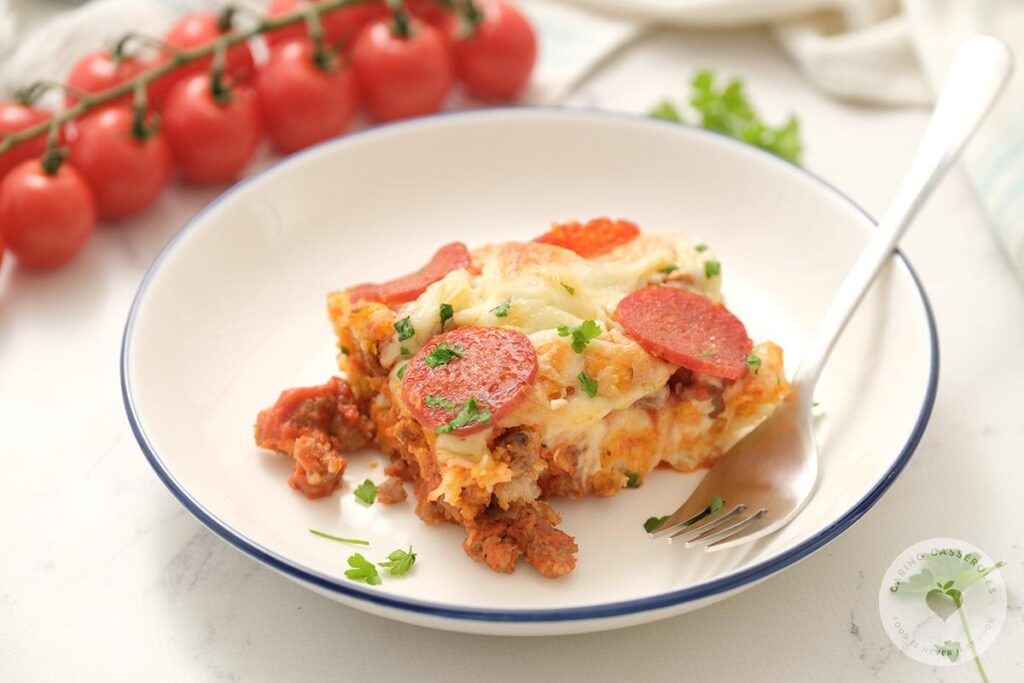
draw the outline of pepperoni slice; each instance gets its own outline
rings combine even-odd
[[[574,221],[554,225],[551,231],[535,239],[534,241],[562,247],[573,251],[585,258],[589,258],[601,255],[636,238],[640,233],[638,226],[630,221],[605,218],[597,218],[591,220],[584,225]]]
[[[752,348],[752,343],[741,321],[721,305],[703,296],[678,288],[659,286],[650,286],[627,295],[616,307],[616,318],[634,340],[648,352],[670,362],[693,371],[731,380],[740,379],[747,370],[746,360]]]
[[[471,262],[470,253],[466,245],[460,242],[453,242],[440,248],[426,265],[417,272],[383,283],[375,284],[371,283],[358,285],[348,289],[352,303],[362,300],[376,301],[388,304],[398,304],[415,300],[430,285],[444,278],[449,272],[470,266]]]
[[[443,428],[459,418],[465,421],[467,415],[477,416],[464,424],[452,425],[451,434],[462,436],[486,429],[510,412],[523,397],[525,388],[535,377],[538,366],[537,355],[530,340],[520,332],[504,328],[462,327],[435,337],[415,355],[408,364],[403,380],[402,397],[407,407],[421,424],[432,429]],[[431,355],[441,343],[459,353],[461,358],[445,353]],[[448,362],[436,362],[440,356]],[[475,402],[475,411],[469,401]]]

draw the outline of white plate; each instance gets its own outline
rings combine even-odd
[[[291,461],[254,448],[251,433],[255,415],[285,387],[322,382],[334,371],[334,339],[325,315],[325,293],[359,281],[380,280],[417,268],[443,242],[462,239],[472,247],[497,240],[532,238],[554,220],[610,215],[635,219],[644,229],[682,231],[711,244],[722,261],[726,301],[756,339],[773,339],[784,347],[792,370],[807,336],[872,227],[871,219],[841,194],[801,169],[753,148],[701,130],[640,118],[564,110],[498,110],[436,117],[373,129],[299,153],[235,187],[192,220],[160,255],[143,282],[127,322],[122,353],[122,381],[126,410],[143,451],[162,480],[188,509],[222,538],[284,575],[347,605],[407,622],[475,633],[546,634],[604,630],[663,618],[707,605],[793,564],[844,531],[878,499],[907,462],[924,429],[934,398],[939,363],[934,326],[924,294],[905,260],[895,256],[836,348],[818,393],[826,414],[819,433],[823,459],[819,490],[797,519],[779,534],[739,549],[710,554],[648,540],[641,525],[648,516],[670,513],[702,477],[658,470],[640,490],[624,490],[616,498],[554,502],[580,547],[576,572],[559,580],[544,579],[525,566],[512,576],[498,575],[463,555],[461,528],[424,526],[406,504],[365,508],[352,497],[353,484],[369,476],[382,481],[380,453],[352,457],[341,492],[310,503],[286,485]],[[343,578],[348,547],[313,537],[307,528],[372,539],[368,556],[381,559],[393,549],[413,544],[420,558],[410,575],[372,588]]]

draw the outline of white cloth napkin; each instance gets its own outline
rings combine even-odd
[[[617,49],[654,23],[717,27],[768,24],[810,82],[833,97],[881,106],[930,104],[958,45],[973,33],[988,33],[998,37],[1024,55],[1024,0],[561,0],[520,0],[541,32],[542,54],[528,100],[535,103],[557,103]],[[31,35],[19,35],[5,0],[0,0],[0,56],[0,89],[7,94],[31,77],[62,78],[78,55],[131,29],[161,34],[175,17],[194,8],[217,6],[219,0],[96,0],[62,15]],[[1024,74],[1016,74],[1005,97],[965,153],[965,165],[993,227],[1019,274],[1024,278]]]

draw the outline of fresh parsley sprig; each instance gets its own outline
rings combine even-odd
[[[801,141],[799,120],[793,114],[781,126],[772,126],[763,121],[746,94],[742,80],[734,78],[720,88],[716,86],[716,77],[713,71],[705,69],[697,72],[691,81],[691,94],[689,103],[695,116],[696,123],[702,127],[742,141],[767,151],[791,162],[799,164],[803,146]],[[671,101],[665,100],[648,112],[651,117],[681,123],[693,120],[678,109]]]
[[[416,553],[414,553],[410,544],[408,551],[398,549],[389,554],[387,561],[378,563],[378,566],[388,569],[388,573],[392,576],[404,576],[411,568],[416,560]]]
[[[432,369],[442,365],[446,365],[455,358],[463,358],[462,349],[459,345],[453,347],[449,346],[447,342],[442,342],[434,347],[429,354],[424,357],[424,362]]]
[[[482,408],[472,396],[463,406],[459,413],[449,422],[434,429],[435,434],[445,434],[466,426],[472,423],[488,423],[491,419],[491,412],[485,407]]]
[[[380,585],[382,581],[375,565],[359,553],[356,553],[348,558],[347,563],[351,568],[345,571],[345,576],[353,580],[363,582],[369,585]]]
[[[367,479],[355,489],[353,493],[355,497],[367,505],[372,505],[375,501],[377,494],[377,486],[372,480]]]
[[[558,335],[563,337],[572,336],[572,348],[578,354],[582,353],[589,342],[598,337],[602,331],[599,325],[593,320],[588,319],[579,325],[571,328],[564,324],[558,326],[557,331]]]

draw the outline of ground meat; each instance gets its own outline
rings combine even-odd
[[[560,516],[551,507],[544,503],[540,503],[526,510],[522,510],[508,530],[508,536],[516,541],[523,552],[527,561],[542,575],[549,578],[558,578],[571,572],[575,567],[578,547],[573,538],[564,532],[553,527],[560,522]]]
[[[539,502],[512,510],[510,515],[502,516],[497,512],[466,524],[467,536],[463,546],[468,556],[478,562],[486,562],[495,572],[510,573],[514,571],[517,558],[521,555],[545,577],[557,578],[571,572],[575,566],[575,554],[578,548],[572,537],[554,527],[560,520],[558,513],[546,503]]]
[[[402,479],[394,476],[389,476],[387,480],[378,487],[378,493],[377,500],[381,503],[387,505],[399,503],[403,501],[407,498],[407,494],[404,488]]]
[[[478,562],[486,562],[491,569],[499,573],[514,573],[517,559],[522,553],[517,544],[506,537],[511,520],[507,518],[501,518],[478,522],[474,521],[466,525],[467,537],[463,545],[466,554],[472,559]]]
[[[341,454],[368,445],[372,436],[372,425],[360,409],[348,384],[335,376],[323,385],[284,390],[275,404],[259,413],[254,430],[255,441],[259,447],[271,449],[290,455],[296,462],[288,483],[309,498],[317,498],[328,495],[339,483],[347,461]]]
[[[319,498],[331,494],[341,477],[348,461],[336,451],[322,434],[315,433],[310,436],[301,436],[295,439],[292,454],[295,461],[292,474],[288,481],[289,485],[311,499]]]
[[[540,457],[541,451],[541,437],[532,429],[517,428],[506,432],[494,440],[491,448],[493,457],[498,461],[508,463],[514,476],[518,476],[532,468]]]

